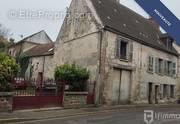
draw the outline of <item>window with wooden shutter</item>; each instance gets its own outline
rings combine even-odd
[[[164,72],[164,60],[159,58],[156,58],[155,63],[155,72],[158,74],[163,74]]]
[[[120,59],[125,59],[126,61],[127,57],[127,54],[128,50],[127,49],[128,43],[123,41],[121,41],[120,54]]]
[[[153,72],[154,70],[154,57],[150,56],[148,56],[148,72]]]
[[[172,63],[172,76],[174,76],[175,78],[176,74],[176,63]]]
[[[161,84],[159,90],[160,95],[160,99],[163,99],[163,84]]]
[[[129,61],[132,61],[133,59],[133,43],[131,43],[133,42],[129,43]]]
[[[164,63],[163,59],[159,59],[159,73],[162,74],[164,73]]]
[[[116,49],[116,57],[119,58],[120,58],[120,53],[121,55],[120,51],[121,45],[121,40],[119,39],[117,40]]]
[[[159,58],[155,58],[155,72],[158,73],[159,73]]]
[[[169,99],[170,97],[170,85],[167,85],[168,93],[167,95]]]
[[[128,48],[128,42],[124,40],[118,38],[117,42],[116,53],[116,57],[120,59],[128,60],[128,51],[129,53]]]
[[[172,75],[172,63],[173,62],[169,61],[167,63],[167,73],[169,76]]]
[[[167,75],[168,75],[168,61],[166,60],[164,60],[164,74]]]
[[[170,85],[170,97],[173,98],[175,97],[175,86],[174,85]]]

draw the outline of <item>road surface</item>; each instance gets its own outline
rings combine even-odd
[[[104,111],[101,113],[96,114],[96,113],[91,114],[87,115],[75,115],[70,117],[58,118],[54,118],[41,120],[37,120],[26,122],[17,123],[20,124],[146,124],[144,121],[144,111],[146,108],[142,109],[140,109],[134,110],[136,109],[130,110],[120,110]],[[148,108],[147,110],[152,110],[155,112],[153,113],[168,114],[177,114],[177,118],[179,114],[179,118],[175,119],[166,119],[154,120],[152,124],[180,124],[180,108],[170,108],[150,109]]]

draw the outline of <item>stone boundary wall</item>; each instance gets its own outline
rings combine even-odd
[[[66,108],[71,107],[72,108],[73,106],[73,108],[86,106],[87,104],[87,98],[88,92],[65,92],[64,95],[64,100],[63,104],[65,108],[68,107]]]
[[[11,92],[0,92],[0,112],[5,112],[12,111],[12,109],[13,107],[12,108],[13,102],[12,104],[13,100],[13,94],[15,93]]]

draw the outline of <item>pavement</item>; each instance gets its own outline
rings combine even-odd
[[[155,109],[168,109],[169,112],[169,109],[173,109],[179,111],[180,105],[174,104],[170,104],[172,105],[127,105],[109,106],[92,107],[84,108],[71,109],[57,108],[51,108],[39,109],[27,110],[17,111],[10,113],[0,113],[0,124],[15,123],[19,124],[20,123],[29,123],[35,121],[35,122],[40,121],[46,120],[44,123],[49,120],[55,120],[69,118],[85,116],[92,116],[101,115],[109,113],[113,113],[118,111],[118,113],[120,116],[123,112],[124,111],[128,113],[130,112],[127,111],[131,111],[130,113],[133,113],[137,111],[140,111],[141,114],[146,109],[150,110]],[[115,120],[117,120],[116,118]],[[57,122],[59,122],[58,120]]]
[[[102,113],[96,113],[89,115],[88,114],[71,116],[72,117],[56,118],[44,119],[40,120],[26,121],[27,122],[9,123],[11,124],[180,124],[180,118],[174,119],[155,119],[155,117],[152,121],[152,123],[146,123],[144,120],[144,110],[142,109],[138,109],[132,110],[134,109],[123,110],[115,109],[117,110],[110,111],[106,111]],[[154,112],[167,113],[179,113],[179,110],[176,108],[154,108],[150,110],[153,110]]]

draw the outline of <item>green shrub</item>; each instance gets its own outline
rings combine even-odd
[[[71,65],[66,64],[64,65],[63,65],[56,67],[54,76],[56,80],[60,81],[64,81],[67,82],[70,87],[69,91],[85,91],[87,86],[87,81],[89,78],[89,72],[86,68],[82,68],[73,64]]]
[[[0,53],[0,92],[3,92],[10,91],[10,84],[12,80],[17,73],[19,72],[20,68],[18,64],[17,65],[15,60],[16,59],[14,59],[7,55],[3,53]]]

